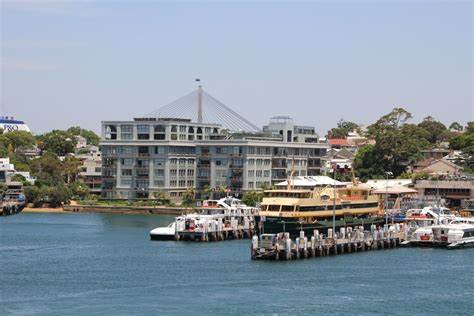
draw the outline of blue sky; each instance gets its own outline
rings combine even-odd
[[[473,3],[469,1],[310,1],[301,2],[269,1],[224,2],[120,1],[7,1],[1,1],[1,64],[0,101],[3,113],[26,121],[35,133],[79,125],[99,132],[101,120],[127,120],[144,115],[192,91],[196,87],[194,79],[200,77],[205,90],[259,126],[266,124],[271,116],[288,115],[298,124],[314,126],[323,135],[342,118],[364,125],[372,123],[395,107],[403,107],[413,114],[415,123],[430,115],[448,125],[454,121],[464,123],[474,119],[473,86]]]

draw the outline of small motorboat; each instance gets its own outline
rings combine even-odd
[[[159,227],[154,229],[150,231],[150,236],[151,240],[174,240],[175,236],[176,228],[176,222],[171,222],[168,226],[164,227]]]

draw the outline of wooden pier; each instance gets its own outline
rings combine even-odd
[[[238,239],[251,238],[254,232],[254,228],[253,221],[246,217],[241,224],[236,218],[229,221],[223,221],[220,219],[206,219],[196,222],[195,226],[191,226],[184,221],[176,225],[175,240],[178,241],[201,241],[205,242],[226,240],[231,239]]]
[[[408,231],[408,226],[401,224],[392,224],[378,229],[374,226],[368,231],[364,231],[362,227],[353,229],[350,227],[346,228],[342,227],[338,233],[334,234],[330,228],[327,236],[320,234],[318,230],[314,231],[313,235],[309,238],[304,235],[304,231],[300,231],[300,236],[294,240],[290,238],[288,233],[268,234],[263,234],[259,236],[253,236],[251,250],[251,258],[255,260],[293,260],[297,259],[321,257],[332,255],[381,249],[395,248],[402,242],[407,239]]]
[[[24,203],[8,201],[2,201],[4,202],[0,202],[0,216],[6,216],[15,214],[20,213],[24,206]]]

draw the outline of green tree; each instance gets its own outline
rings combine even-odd
[[[40,188],[36,186],[25,186],[24,189],[24,191],[26,198],[27,203],[33,203],[36,208],[42,199],[43,198],[42,193]]]
[[[30,185],[30,184],[23,175],[19,174],[15,174],[11,179],[12,182],[20,182],[25,186]]]
[[[183,196],[183,200],[182,205],[185,206],[193,206],[195,203],[196,190],[194,187],[191,187],[187,188]]]
[[[254,190],[253,190],[244,194],[243,198],[242,199],[242,203],[246,204],[246,205],[255,207],[261,200],[263,196],[263,194],[262,192],[258,192]]]
[[[461,132],[463,131],[463,127],[460,123],[456,122],[454,122],[449,126],[449,130]]]
[[[69,153],[73,153],[77,142],[76,137],[72,134],[66,131],[54,130],[50,132],[37,137],[38,141],[38,145],[41,150],[46,151],[52,152],[59,156],[63,156]]]
[[[375,178],[383,178],[384,172],[387,168],[385,164],[383,152],[379,148],[374,145],[365,145],[359,149],[354,159],[353,163],[353,167],[355,170],[356,175],[362,182],[366,182],[368,179]]]
[[[469,134],[474,133],[474,121],[469,121],[471,122],[467,122],[466,133],[467,134]]]
[[[73,197],[76,198],[81,199],[85,199],[89,194],[89,189],[87,185],[82,182],[79,181],[75,181],[68,185]]]
[[[34,136],[30,132],[24,131],[11,131],[13,132],[4,133],[0,135],[0,148],[7,148],[7,153],[11,155],[12,154],[19,151],[32,148],[36,145],[36,140]],[[1,153],[4,154],[4,152]]]
[[[328,131],[326,137],[330,139],[342,139],[347,137],[350,132],[356,131],[361,134],[361,129],[359,125],[353,122],[347,121],[343,120],[345,119],[340,119],[337,124],[337,127],[332,129]]]
[[[69,133],[75,136],[81,136],[87,139],[87,144],[97,146],[99,146],[100,138],[97,134],[90,130],[84,129],[80,127],[76,126],[75,127],[71,127],[66,131]]]
[[[31,160],[27,158],[24,154],[20,153],[15,153],[10,156],[10,162],[15,165],[15,170],[18,171],[24,171],[28,172],[32,170],[30,166]]]
[[[59,207],[63,204],[68,203],[72,196],[72,192],[71,191],[67,186],[63,185],[57,185],[59,186],[49,187],[47,190],[48,202],[51,207],[56,208],[54,207]]]
[[[61,161],[57,157],[54,153],[50,152],[46,152],[41,157],[31,160],[31,166],[32,174],[36,176],[37,180],[36,185],[41,186],[45,185],[48,186],[53,186],[58,185],[64,183],[63,178]]]
[[[413,116],[409,112],[402,108],[394,108],[391,112],[383,116],[375,123],[368,127],[368,135],[376,140],[376,144],[370,151],[371,153],[366,158],[371,160],[376,159],[381,159],[376,162],[375,168],[366,168],[367,171],[374,172],[373,175],[382,175],[380,168],[382,168],[386,171],[392,171],[395,177],[406,171],[407,167],[421,158],[421,154],[420,149],[430,145],[424,137],[428,134],[421,128],[413,124],[407,124],[407,121]],[[358,162],[363,167],[369,167],[368,163]],[[358,165],[355,165],[357,171]]]
[[[441,135],[447,130],[446,126],[442,123],[438,121],[436,121],[433,117],[429,116],[428,116],[420,123],[417,125],[427,131],[429,133],[429,137],[427,139],[430,143],[435,144],[441,141]]]
[[[75,181],[80,171],[79,168],[82,164],[82,161],[74,157],[66,157],[62,162],[60,168],[60,170],[64,176],[66,184],[67,183],[68,184]]]

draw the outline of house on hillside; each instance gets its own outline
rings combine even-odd
[[[453,163],[447,160],[441,159],[426,159],[415,164],[414,168],[414,172],[426,172],[433,175],[458,175],[462,168]]]

